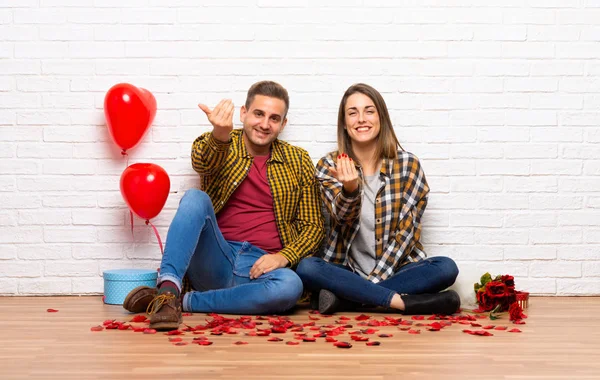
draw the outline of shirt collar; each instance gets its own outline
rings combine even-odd
[[[285,157],[283,153],[280,141],[276,138],[271,145],[271,150],[270,154],[271,156],[268,161],[273,161],[282,163],[285,161]],[[248,151],[245,144],[243,136],[244,132],[242,128],[240,135],[238,146],[241,157],[248,158],[252,157]]]

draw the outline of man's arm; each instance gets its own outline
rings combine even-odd
[[[302,258],[317,250],[321,243],[324,236],[324,223],[319,195],[319,186],[314,175],[315,168],[307,152],[303,151],[302,156],[302,172],[303,177],[302,181],[303,185],[301,192],[298,208],[298,214],[295,221],[295,230],[299,233],[296,239],[281,250],[279,254],[285,257],[289,262],[291,266],[297,265]]]
[[[204,176],[211,176],[218,172],[224,163],[228,153],[230,144],[230,133],[233,129],[233,116],[234,106],[231,100],[227,99],[223,99],[212,111],[204,104],[197,105],[206,115],[213,128],[212,133],[206,133],[196,139],[193,144],[191,156],[192,160],[192,165],[195,171]]]
[[[264,255],[256,261],[250,271],[250,278],[256,278],[263,274],[282,267],[297,265],[302,258],[317,250],[324,236],[324,224],[319,195],[318,183],[314,175],[315,169],[307,152],[303,151],[302,156],[302,187],[298,207],[298,213],[295,220],[293,228],[298,232],[298,236],[289,244],[276,254]]]

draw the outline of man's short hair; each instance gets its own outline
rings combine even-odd
[[[255,96],[259,95],[276,98],[284,101],[285,105],[285,112],[282,116],[284,120],[286,116],[289,108],[289,98],[287,90],[282,86],[278,83],[273,81],[261,81],[252,85],[248,91],[246,100],[245,104],[245,108],[248,109],[253,101]]]

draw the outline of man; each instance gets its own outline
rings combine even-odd
[[[213,131],[203,134],[194,141],[191,156],[193,169],[200,174],[202,190],[190,189],[182,198],[169,230],[158,281],[158,288],[140,287],[131,291],[124,301],[124,308],[133,312],[149,311],[151,328],[163,330],[177,329],[182,320],[182,308],[186,311],[249,314],[281,313],[293,307],[302,294],[302,282],[291,268],[296,266],[300,259],[318,248],[324,234],[318,186],[314,176],[315,169],[307,151],[276,139],[286,125],[289,100],[287,91],[278,83],[262,80],[249,88],[245,105],[241,107],[240,120],[244,128],[233,130],[233,118],[234,106],[231,100],[222,100],[212,111],[204,104],[198,105],[204,111],[213,127]],[[194,290],[181,295],[185,275]]]

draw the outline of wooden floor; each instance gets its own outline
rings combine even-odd
[[[380,346],[366,346],[364,342],[351,342],[348,332],[335,338],[354,343],[351,349],[340,349],[318,337],[315,343],[303,342],[296,346],[285,345],[286,341],[295,340],[292,332],[274,335],[285,339],[280,342],[269,342],[266,337],[244,336],[245,329],[236,335],[207,336],[214,343],[209,346],[189,345],[175,346],[162,332],[152,335],[128,331],[110,330],[94,332],[89,329],[108,319],[128,321],[133,317],[118,306],[103,305],[100,297],[0,297],[0,380],[31,379],[295,379],[478,379],[600,379],[600,298],[549,298],[533,297],[526,312],[529,316],[525,325],[515,325],[507,321],[506,316],[497,321],[481,320],[480,323],[520,328],[522,333],[490,330],[495,336],[476,336],[463,333],[464,328],[477,329],[456,323],[437,332],[427,331],[425,327],[412,327],[421,330],[419,335],[409,334],[395,326],[373,327],[380,331],[368,338],[381,342]],[[192,327],[212,318],[203,313],[184,317],[184,322]],[[299,309],[291,317],[296,323],[310,323],[308,309]],[[355,318],[359,313],[344,313],[354,326],[350,331],[367,328],[358,326]],[[317,326],[331,324],[338,320],[337,316],[315,320]],[[187,333],[181,337],[186,343],[201,335]],[[383,321],[383,314],[370,314],[372,318]],[[394,334],[392,338],[378,338],[380,333]],[[234,345],[239,340],[246,341],[248,345]],[[54,313],[47,312],[48,307],[60,310]]]

